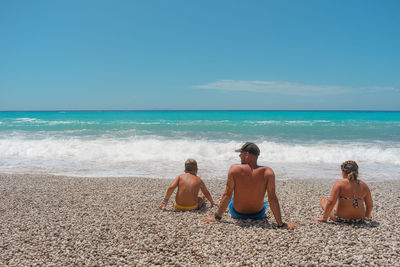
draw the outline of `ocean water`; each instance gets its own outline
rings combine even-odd
[[[184,171],[184,161],[188,158],[196,158],[199,166],[199,174],[202,178],[217,179],[225,179],[230,164],[239,163],[238,153],[233,152],[247,141],[252,141],[259,145],[261,152],[258,163],[270,166],[274,169],[277,179],[287,179],[322,178],[327,179],[340,178],[340,164],[346,160],[356,160],[360,167],[360,178],[366,180],[400,179],[400,112],[307,111],[82,111],[56,111],[52,112],[0,112],[0,173],[49,173],[63,175],[97,177],[133,176],[161,178],[173,178]]]

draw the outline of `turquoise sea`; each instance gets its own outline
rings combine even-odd
[[[340,162],[351,159],[359,162],[361,179],[373,180],[380,179],[400,179],[400,112],[352,111],[48,111],[36,112],[0,112],[0,172],[37,173],[48,173],[78,176],[131,176],[172,178],[183,171],[183,162],[189,157],[197,159],[199,166],[199,175],[204,178],[216,179],[225,178],[227,170],[231,164],[240,162],[234,150],[247,141],[252,141],[258,144],[261,150],[259,163],[273,167],[278,179],[324,178],[329,179],[340,178]]]

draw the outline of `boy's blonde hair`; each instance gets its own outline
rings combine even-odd
[[[189,172],[194,171],[196,171],[198,169],[196,160],[192,159],[187,159],[185,162],[185,171]]]

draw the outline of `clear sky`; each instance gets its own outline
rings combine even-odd
[[[141,109],[290,109],[400,110],[400,1],[297,0],[289,1],[194,1],[180,0],[107,1],[39,0],[34,1],[0,0],[0,110]]]

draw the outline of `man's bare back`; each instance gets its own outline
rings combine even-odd
[[[236,164],[231,167],[230,171],[233,177],[235,185],[234,192],[233,206],[236,211],[243,214],[253,214],[259,212],[263,209],[264,203],[264,197],[267,189],[267,185],[269,177],[273,174],[272,169],[264,166],[258,166],[253,170],[249,165],[245,164]]]
[[[225,191],[221,199],[218,211],[215,215],[202,219],[203,222],[215,222],[220,219],[229,204],[231,216],[234,218],[241,218],[260,219],[264,217],[266,206],[264,199],[265,193],[268,192],[268,199],[271,210],[276,220],[278,227],[293,228],[297,227],[297,223],[283,223],[281,216],[279,202],[275,190],[275,175],[272,169],[268,167],[258,165],[257,160],[261,150],[253,143],[248,142],[243,145],[241,149],[235,150],[240,153],[241,164],[232,165],[229,171]],[[233,201],[231,199],[233,194]]]

